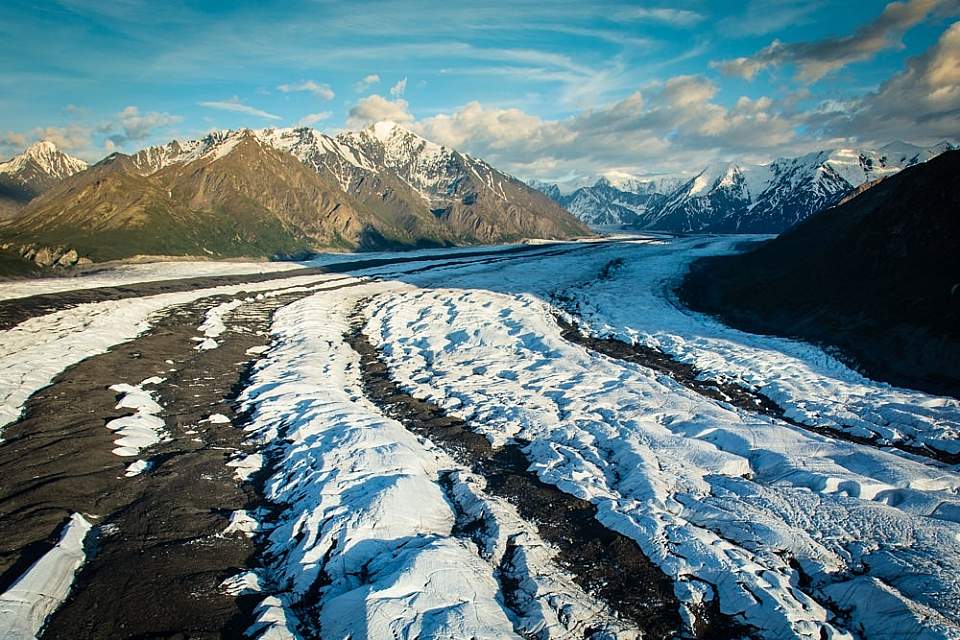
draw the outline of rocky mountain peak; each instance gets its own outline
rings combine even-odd
[[[24,154],[33,157],[42,157],[56,152],[59,150],[53,142],[46,140],[40,140],[31,144],[25,149]]]
[[[604,175],[591,187],[582,187],[567,195],[561,194],[554,184],[540,183],[533,184],[583,221],[596,226],[625,225],[663,231],[704,232],[779,233],[811,214],[834,205],[863,184],[876,182],[913,165],[925,162],[955,147],[953,143],[945,141],[929,148],[897,141],[876,149],[848,147],[820,150],[796,157],[779,158],[766,165],[726,162],[712,164],[695,173],[641,178],[624,174]]]
[[[39,172],[46,178],[63,179],[87,168],[87,163],[60,151],[52,141],[42,140],[32,143],[22,153],[8,161],[0,164],[0,173],[15,174],[29,171],[34,172]]]

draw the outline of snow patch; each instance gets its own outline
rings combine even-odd
[[[126,457],[137,456],[143,449],[171,439],[166,431],[163,419],[159,417],[163,409],[156,401],[151,392],[143,388],[152,378],[138,385],[120,384],[112,385],[110,389],[120,393],[121,397],[115,408],[135,409],[135,414],[108,421],[106,427],[120,436],[113,442],[118,446],[112,452],[117,455]],[[127,476],[135,475],[146,468],[128,467]]]
[[[38,560],[0,596],[0,636],[6,640],[30,640],[38,637],[47,619],[63,602],[69,594],[75,574],[85,561],[84,541],[93,526],[79,513],[72,515],[62,534],[59,543]]]

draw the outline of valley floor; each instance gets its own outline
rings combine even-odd
[[[58,279],[0,291],[0,639],[104,637],[418,638],[960,638],[960,402],[868,380],[822,350],[801,342],[744,333],[680,306],[672,291],[693,259],[732,251],[742,237],[637,238],[323,259],[278,273],[200,273],[158,266],[103,273],[77,287]]]

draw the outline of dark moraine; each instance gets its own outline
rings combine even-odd
[[[361,374],[366,395],[389,416],[399,421],[410,431],[428,438],[460,463],[485,478],[488,493],[509,500],[525,520],[536,523],[540,536],[558,550],[557,562],[582,588],[610,606],[622,618],[630,620],[643,630],[646,638],[672,638],[684,632],[703,638],[740,638],[750,631],[714,608],[701,612],[702,624],[696,629],[684,631],[671,579],[646,557],[634,541],[603,526],[596,518],[595,506],[542,481],[531,471],[521,442],[494,448],[485,437],[472,431],[465,421],[446,414],[437,406],[414,397],[402,389],[391,377],[388,368],[357,322],[355,330],[347,336],[348,343],[359,353]]]
[[[71,513],[82,512],[95,525],[92,554],[78,574],[70,597],[48,622],[42,638],[240,638],[239,622],[249,618],[250,599],[230,597],[219,589],[223,580],[245,567],[254,553],[253,543],[241,534],[222,536],[232,511],[258,504],[253,488],[239,484],[227,462],[243,445],[243,431],[237,425],[202,422],[209,414],[220,413],[235,419],[234,399],[255,356],[245,353],[252,346],[266,343],[272,311],[306,294],[299,291],[248,303],[232,312],[218,349],[197,351],[193,340],[208,308],[237,296],[208,298],[165,310],[144,335],[67,369],[49,386],[31,396],[21,420],[5,428],[0,458],[0,589],[9,585],[56,541],[57,533]],[[124,478],[125,467],[135,459],[113,455],[115,434],[104,426],[109,420],[131,412],[115,409],[117,394],[108,387],[123,382],[135,385],[154,375],[166,380],[154,387],[171,440],[149,449],[156,467],[135,477]]]

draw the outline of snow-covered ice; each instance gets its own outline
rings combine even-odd
[[[204,322],[197,328],[204,335],[195,349],[200,350],[206,350],[218,348],[219,344],[215,339],[220,337],[227,329],[225,322],[225,318],[228,314],[247,302],[252,302],[254,298],[246,298],[242,299],[235,299],[218,305],[212,308],[206,313]]]
[[[32,640],[38,637],[46,620],[68,596],[76,572],[85,561],[84,541],[93,526],[80,514],[74,514],[66,526],[57,545],[41,557],[0,596],[0,637],[4,640]]]
[[[7,330],[0,331],[0,428],[17,419],[27,398],[36,391],[46,386],[64,369],[87,358],[104,352],[112,346],[134,338],[151,328],[151,315],[168,307],[205,297],[220,295],[234,295],[242,291],[268,291],[279,287],[311,285],[335,278],[328,275],[312,275],[241,285],[232,285],[182,292],[85,304],[29,319]]]
[[[743,242],[744,236],[683,238],[652,237],[604,244],[576,243],[557,255],[528,256],[526,260],[470,265],[400,277],[405,281],[422,286],[477,288],[508,293],[529,292],[546,299],[561,295],[594,335],[614,337],[656,348],[701,371],[704,378],[728,381],[761,392],[786,410],[786,416],[802,423],[830,427],[859,436],[872,436],[890,442],[927,446],[947,452],[960,452],[960,401],[871,381],[814,345],[788,339],[744,333],[682,306],[672,293],[690,262],[699,257],[727,253]],[[619,266],[599,277],[605,266],[615,261]]]
[[[280,262],[179,261],[169,262],[155,262],[140,264],[121,264],[101,267],[94,271],[73,277],[42,278],[5,282],[0,290],[0,300],[6,300],[44,294],[176,279],[200,277],[238,275],[254,275],[299,269],[305,266],[299,263]]]
[[[470,259],[469,251],[452,251],[442,267],[415,262],[335,276],[315,276],[86,305],[34,318],[0,334],[0,425],[16,418],[25,399],[67,366],[143,332],[155,311],[196,298],[293,287],[310,295],[276,313],[270,343],[250,350],[261,357],[241,401],[252,413],[246,429],[255,453],[239,454],[227,463],[242,482],[264,471],[266,497],[279,511],[235,512],[225,533],[264,536],[266,567],[228,579],[222,588],[231,593],[263,592],[252,630],[267,638],[294,638],[302,626],[335,637],[582,637],[588,621],[603,620],[611,634],[625,639],[633,633],[553,565],[553,552],[509,504],[484,494],[485,482],[381,412],[362,395],[357,356],[342,338],[359,304],[367,333],[404,389],[463,418],[497,445],[520,437],[540,479],[597,505],[600,522],[631,538],[672,579],[689,621],[703,601],[718,597],[720,610],[751,625],[766,638],[960,638],[960,475],[955,467],[893,449],[850,443],[709,399],[645,367],[608,358],[563,340],[553,314],[572,312],[588,332],[651,346],[695,367],[704,377],[742,385],[775,400],[795,421],[878,438],[879,443],[924,444],[945,451],[960,451],[960,402],[868,380],[814,345],[738,331],[681,307],[670,292],[693,258],[730,251],[741,238],[650,238],[614,242],[562,243],[519,254]],[[162,380],[117,389],[143,419],[157,416],[143,387]],[[212,308],[199,331],[214,343],[223,331],[233,300]],[[463,537],[454,526],[462,518],[482,518],[482,538]],[[502,577],[514,578],[520,596],[506,606]],[[508,565],[503,553],[508,537],[519,548]]]
[[[312,307],[297,302],[278,313],[276,332],[281,332],[280,343],[257,373],[244,398],[255,407],[253,435],[267,444],[281,436],[291,444],[278,453],[278,471],[266,482],[267,499],[285,506],[269,538],[272,553],[277,558],[272,583],[291,585],[281,598],[287,603],[286,621],[294,614],[288,608],[306,597],[323,572],[331,584],[323,590],[319,624],[330,637],[388,637],[388,629],[404,630],[412,637],[443,632],[452,637],[514,637],[512,627],[496,598],[497,586],[491,567],[451,534],[455,517],[437,482],[437,457],[426,452],[415,437],[395,422],[384,418],[362,400],[351,366],[350,349],[342,340],[351,303],[346,298],[319,296]],[[369,285],[371,294],[383,288]]]
[[[712,321],[674,309],[661,288],[618,281],[620,296],[596,302],[590,283],[610,256],[661,252],[661,245],[638,245],[491,268],[478,266],[411,280],[427,286],[432,278],[459,289],[392,292],[375,298],[367,310],[371,339],[379,343],[395,376],[407,389],[462,416],[497,443],[515,435],[532,442],[527,449],[542,479],[598,505],[603,523],[637,540],[646,553],[677,581],[677,595],[689,603],[703,597],[703,580],[715,586],[723,612],[738,614],[768,637],[841,637],[849,629],[878,624],[870,607],[853,608],[840,620],[833,599],[853,579],[859,592],[881,598],[896,632],[955,638],[960,617],[960,580],[953,574],[960,557],[960,527],[955,523],[960,479],[953,469],[907,455],[839,441],[710,401],[647,369],[595,355],[562,340],[545,298],[551,291],[575,292],[593,323],[602,319],[626,333],[658,326],[659,316],[644,312],[675,313],[688,318],[677,334],[696,340]],[[784,340],[796,350],[785,359],[795,394],[827,381],[802,359],[817,350]],[[744,361],[782,353],[757,349],[755,341],[766,339],[730,331],[713,345],[724,356],[740,346]],[[924,395],[859,379],[875,401],[900,394]],[[925,397],[930,405],[951,411],[950,400]],[[832,379],[835,387],[852,388],[845,373]],[[489,289],[540,292],[493,294]],[[808,576],[812,586],[797,587]]]
[[[227,528],[223,531],[223,535],[228,535],[236,533],[240,533],[248,537],[252,537],[257,530],[258,522],[254,515],[246,510],[238,510],[231,513],[230,523]]]
[[[234,458],[227,462],[227,466],[234,469],[234,475],[239,481],[244,482],[248,481],[251,477],[263,468],[263,458],[261,454],[256,453],[250,454],[242,454]]]
[[[264,454],[272,459],[273,470],[265,485],[267,499],[282,506],[267,538],[267,555],[274,560],[266,577],[268,597],[262,606],[265,618],[255,627],[268,627],[275,637],[290,637],[289,628],[298,624],[318,625],[328,637],[401,637],[500,638],[517,637],[518,630],[548,637],[583,637],[586,622],[610,624],[611,637],[635,637],[637,632],[603,612],[604,607],[585,594],[551,564],[553,556],[529,525],[522,525],[510,506],[483,497],[481,480],[465,476],[448,457],[386,417],[363,397],[357,367],[358,357],[343,340],[353,306],[364,297],[408,287],[386,281],[312,296],[280,310],[273,328],[274,347],[259,365],[242,401],[253,410],[250,438],[265,445]],[[522,611],[507,610],[495,575],[509,533],[522,547],[513,568],[526,596]],[[472,541],[453,534],[457,516],[452,500],[465,512],[488,513],[491,533],[481,552]],[[318,619],[296,621],[292,610],[311,611],[304,601],[320,579]],[[446,495],[439,476],[450,471],[453,495]]]
[[[730,252],[743,238],[692,238],[639,246],[628,244],[594,256],[603,260],[624,259],[623,267],[613,271],[609,279],[597,279],[568,291],[581,305],[582,314],[594,332],[657,348],[698,369],[706,378],[730,381],[761,392],[786,410],[786,416],[805,424],[826,426],[887,442],[927,446],[950,453],[960,453],[960,401],[871,381],[814,345],[792,340],[743,333],[681,306],[671,293],[692,259],[701,256]]]

